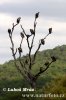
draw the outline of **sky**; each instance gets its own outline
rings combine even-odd
[[[53,31],[51,35],[47,37],[47,39],[45,41],[45,45],[41,47],[41,49],[39,50],[51,49],[57,46],[61,45],[66,44],[66,0],[0,0],[0,64],[1,64],[11,59],[12,59],[12,54],[10,49],[11,45],[8,34],[8,28],[11,28],[13,22],[16,23],[16,19],[19,17],[21,17],[21,23],[23,26],[27,34],[31,34],[30,33],[29,29],[32,28],[33,28],[34,18],[34,16],[36,12],[40,12],[39,18],[37,20],[36,36],[35,38],[34,47],[32,53],[34,53],[37,48],[39,39],[43,38],[48,32],[48,30],[51,26],[53,30]],[[15,45],[15,48],[18,48],[19,47],[20,39],[21,39],[20,34],[21,30],[20,26],[17,26],[14,31],[13,36],[14,41]],[[25,39],[23,42],[22,48],[23,46],[23,53],[22,55],[29,53],[28,52],[26,41]]]

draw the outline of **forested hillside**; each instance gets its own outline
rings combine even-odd
[[[32,70],[34,74],[35,72],[36,74],[36,72],[43,63],[47,61],[51,61],[51,56],[55,56],[57,60],[57,61],[52,64],[51,65],[48,70],[39,77],[37,81],[37,88],[36,92],[39,93],[51,93],[62,94],[66,95],[66,45],[61,45],[63,46],[58,46],[53,49],[52,49],[41,51],[38,52],[35,63]],[[3,88],[17,88],[21,87],[22,88],[26,87],[28,88],[30,87],[28,83],[27,83],[16,69],[15,64],[14,66],[14,61],[12,60],[8,62],[7,62],[2,65],[0,65],[0,100],[24,100],[22,99],[27,100],[33,100],[33,98],[28,98],[30,99],[26,98],[27,99],[23,98],[22,98],[21,94],[23,93],[19,92],[3,92]],[[66,100],[65,97],[63,98],[41,98],[43,100]],[[37,98],[34,99],[37,100]],[[40,100],[40,97],[39,99]]]

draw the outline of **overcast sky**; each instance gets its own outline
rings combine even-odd
[[[10,45],[11,47],[10,41],[9,39],[7,30],[12,27],[12,24],[13,22],[16,23],[16,20],[20,15],[21,19],[21,23],[25,29],[27,33],[31,34],[29,32],[30,27],[31,28],[33,28],[34,16],[35,13],[39,11],[40,13],[40,15],[37,21],[37,25],[36,34],[35,42],[33,50],[33,53],[37,47],[37,44],[39,39],[44,37],[48,32],[48,28],[52,27],[53,29],[53,33],[49,36],[47,38],[45,42],[45,45],[41,47],[41,50],[53,48],[56,46],[66,44],[66,0],[0,0],[0,63],[3,63],[11,59],[12,59],[12,53],[11,55]],[[21,30],[19,26],[15,29],[15,30],[13,38],[14,38],[15,46],[16,47],[18,47],[20,42],[20,32]],[[28,53],[26,41],[24,39],[23,48],[24,54]]]

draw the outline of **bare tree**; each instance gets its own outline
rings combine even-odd
[[[14,28],[18,25],[20,24],[21,17],[17,18],[16,24],[13,23],[12,28],[12,29],[9,28],[8,30],[9,36],[11,43],[12,46],[11,47],[12,55],[14,59],[15,63],[15,65],[17,69],[21,74],[29,83],[31,87],[36,87],[36,81],[40,75],[46,71],[52,63],[53,62],[57,61],[56,60],[56,59],[53,55],[51,58],[51,62],[47,62],[43,64],[44,65],[39,67],[39,71],[37,73],[33,74],[32,73],[32,68],[35,63],[36,56],[39,50],[42,45],[45,45],[45,40],[49,34],[50,35],[52,32],[52,28],[49,28],[48,33],[45,37],[39,40],[39,42],[38,47],[33,55],[31,55],[31,52],[33,48],[35,35],[36,33],[36,29],[37,21],[36,21],[39,16],[39,12],[35,14],[34,26],[33,29],[30,29],[30,33],[32,33],[30,35],[26,33],[22,25],[20,25],[21,29],[20,35],[21,37],[21,42],[18,48],[15,49],[15,46],[13,45],[15,45],[13,40],[13,36]],[[28,55],[26,55],[24,60],[21,58],[23,58],[22,55],[23,51],[22,47],[23,39],[26,38],[27,44],[29,50]],[[19,58],[18,62],[17,59],[16,55],[18,51],[19,55],[18,59]],[[29,38],[31,38],[31,43],[29,39]],[[27,64],[27,68],[26,66]]]

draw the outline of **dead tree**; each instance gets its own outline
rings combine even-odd
[[[11,48],[10,46],[12,53],[12,55],[14,59],[15,65],[20,74],[28,81],[31,87],[36,87],[36,81],[40,75],[46,71],[52,63],[56,61],[56,59],[53,55],[51,58],[51,61],[49,62],[44,63],[42,67],[41,65],[39,68],[39,71],[37,73],[33,74],[31,73],[32,69],[32,68],[35,63],[36,56],[39,50],[42,45],[45,45],[45,40],[47,37],[48,36],[52,33],[52,28],[49,28],[48,30],[48,34],[43,38],[39,40],[38,48],[37,49],[33,55],[32,57],[31,52],[33,48],[35,35],[36,33],[36,29],[37,21],[36,21],[39,16],[39,12],[35,14],[34,26],[33,29],[30,29],[30,35],[26,33],[22,25],[21,26],[20,23],[21,17],[17,18],[16,24],[13,23],[12,28],[9,28],[8,30],[9,36],[11,43]],[[15,48],[14,44],[15,46],[13,39],[13,34],[14,30],[17,25],[20,25],[21,28],[20,37],[21,35],[21,42],[18,48],[15,49]],[[21,54],[23,53],[23,48],[22,47],[23,39],[26,38],[28,49],[29,49],[28,56],[26,55],[24,60],[21,58],[23,58]],[[16,55],[18,51],[19,55],[18,60],[19,58],[18,62],[17,59]],[[31,45],[29,39],[30,38],[31,38],[32,36]],[[27,64],[27,68],[26,66]]]

